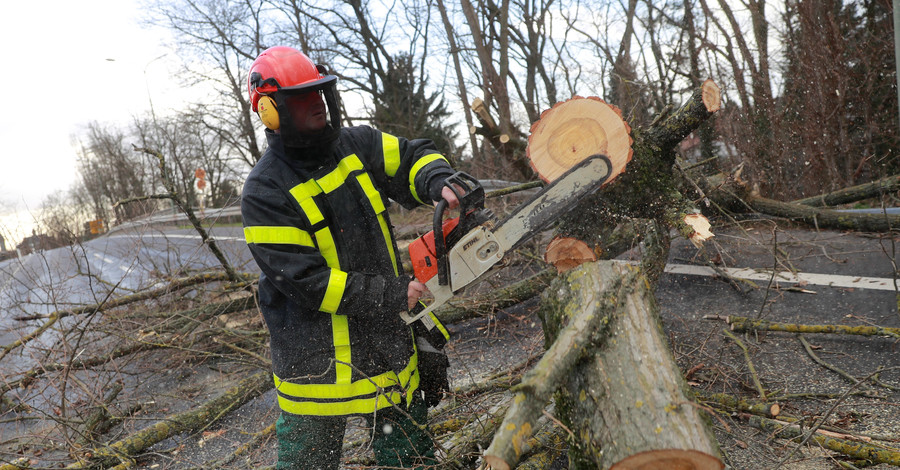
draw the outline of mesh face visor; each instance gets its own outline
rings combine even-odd
[[[337,77],[333,75],[327,75],[323,78],[315,81],[292,87],[283,87],[273,94],[277,107],[281,124],[280,128],[285,145],[295,147],[309,147],[332,141],[337,138],[341,126],[340,121],[341,116],[338,104],[338,96],[336,88]],[[322,132],[314,135],[303,135],[294,131],[295,127],[290,111],[292,100],[306,99],[308,94],[316,92],[324,98],[328,120],[326,127]]]

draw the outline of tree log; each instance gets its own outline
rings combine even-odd
[[[812,325],[783,323],[752,319],[738,316],[728,316],[727,321],[732,331],[739,332],[764,330],[793,333],[824,334],[842,334],[872,336],[886,336],[900,339],[900,328],[870,326],[826,325]]]
[[[574,443],[570,450],[570,468],[659,469],[683,468],[722,469],[718,447],[706,420],[688,398],[689,390],[671,354],[659,320],[657,306],[648,282],[639,270],[629,266],[605,262],[586,263],[555,281],[543,296],[541,309],[547,340],[555,340],[584,308],[601,308],[600,316],[609,316],[606,332],[597,332],[596,348],[574,367],[564,380],[555,400],[562,420],[574,434]]]
[[[810,440],[827,449],[835,451],[851,457],[864,459],[876,464],[884,463],[900,467],[900,449],[895,449],[883,447],[878,447],[866,443],[828,436],[821,433],[815,433]],[[754,415],[746,417],[751,425],[768,433],[772,433],[778,437],[790,439],[801,439],[805,432],[797,425],[780,423],[776,421]]]
[[[880,179],[876,181],[854,186],[829,193],[793,201],[791,203],[816,207],[823,207],[840,205],[880,196],[883,194],[900,190],[900,175],[895,175]]]
[[[514,390],[516,394],[503,422],[485,454],[485,460],[495,469],[508,470],[516,465],[523,455],[526,443],[531,437],[536,428],[536,423],[551,396],[578,359],[587,351],[592,337],[602,331],[602,326],[608,323],[610,313],[615,307],[615,294],[619,280],[615,278],[606,279],[593,277],[579,270],[565,280],[577,284],[579,297],[573,301],[574,305],[571,318],[564,319],[568,322],[554,337],[553,343],[536,366],[525,374],[521,382]]]
[[[719,208],[739,213],[754,212],[801,222],[820,229],[828,229],[879,232],[887,232],[900,227],[900,215],[843,212],[765,198],[754,192],[737,175],[725,175],[719,174],[697,181],[706,194]]]
[[[599,154],[606,155],[611,161],[613,168],[607,183],[624,171],[625,167],[632,157],[630,126],[622,119],[621,110],[596,97],[585,98],[576,96],[543,112],[540,119],[532,125],[527,148],[527,155],[534,170],[545,182],[553,181],[563,173],[588,157]]]
[[[66,467],[72,469],[94,468],[100,462],[107,463],[134,456],[158,442],[177,434],[199,429],[212,423],[231,411],[273,387],[271,372],[264,370],[247,377],[218,397],[211,400],[196,408],[167,417],[127,437],[108,446],[92,451],[86,460]]]

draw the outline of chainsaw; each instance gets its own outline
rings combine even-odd
[[[434,298],[427,306],[421,302],[409,312],[401,312],[401,317],[408,325],[420,319],[430,331],[435,325],[428,314],[447,302],[464,288],[478,280],[502,259],[504,255],[539,233],[604,183],[612,174],[612,162],[604,155],[598,154],[586,158],[569,169],[498,222],[490,210],[484,207],[485,191],[476,179],[463,172],[457,172],[445,181],[444,185],[452,190],[459,201],[459,217],[444,220],[448,207],[447,200],[441,200],[435,207],[432,230],[410,244],[409,251],[415,277],[426,286]]]

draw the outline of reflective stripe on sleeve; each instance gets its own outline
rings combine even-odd
[[[415,188],[415,177],[420,170],[428,164],[434,161],[441,160],[447,161],[441,154],[430,154],[424,156],[415,163],[409,173],[409,185],[411,193],[418,202],[425,204],[426,202],[421,199]]]
[[[331,269],[330,272],[327,288],[321,304],[319,310],[323,312],[334,314],[337,310],[339,306],[345,290],[348,276],[346,272],[336,269]],[[347,317],[340,317],[345,319]]]
[[[317,242],[320,253],[325,259],[328,266],[336,269],[340,267],[336,246],[330,229],[326,226],[315,233],[315,237]]]
[[[311,247],[315,246],[312,238],[309,233],[296,227],[284,226],[252,226],[243,228],[246,244],[284,244],[297,245]]]
[[[399,168],[401,162],[399,148],[399,141],[397,137],[386,133],[382,133],[382,138],[383,156],[386,175],[391,178],[395,176]]]

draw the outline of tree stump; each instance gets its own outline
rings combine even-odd
[[[547,246],[544,257],[545,262],[552,265],[556,268],[558,273],[562,273],[579,265],[589,261],[596,261],[596,255],[588,245],[582,241],[574,238],[566,237],[556,237]]]
[[[688,386],[675,362],[660,323],[656,302],[648,282],[639,270],[631,266],[604,262],[585,263],[554,281],[543,296],[541,310],[547,341],[554,341],[561,330],[588,305],[608,310],[597,316],[608,316],[608,323],[595,340],[596,346],[574,365],[557,392],[556,406],[562,420],[573,432],[575,441],[570,449],[570,469],[594,468],[631,469],[679,469],[718,470],[725,467],[719,459],[718,446],[706,419],[688,397]],[[596,302],[601,297],[613,302]]]

